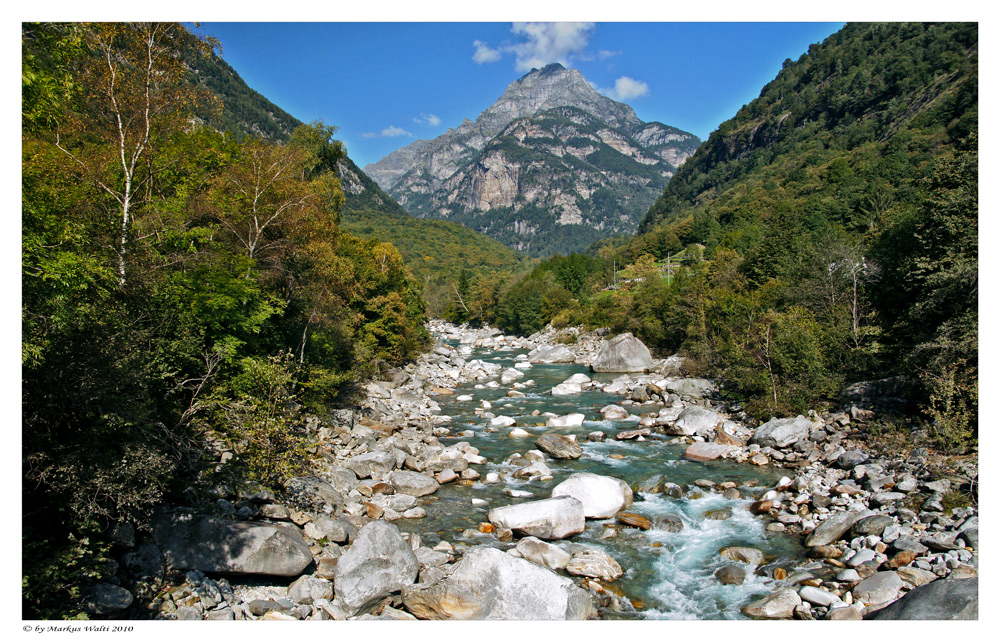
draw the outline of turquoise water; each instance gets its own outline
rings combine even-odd
[[[721,547],[735,545],[759,547],[770,557],[805,558],[797,537],[764,532],[764,523],[746,510],[752,500],[784,475],[782,470],[720,460],[698,464],[682,458],[686,446],[666,443],[671,437],[654,434],[645,441],[616,441],[615,432],[636,427],[635,421],[603,421],[598,409],[622,401],[622,396],[593,390],[570,396],[549,396],[549,389],[580,371],[597,381],[611,382],[618,375],[590,373],[586,367],[573,364],[534,364],[518,382],[534,380],[535,384],[521,389],[526,397],[507,398],[511,385],[476,389],[472,383],[455,389],[456,395],[435,397],[442,414],[452,416],[451,433],[472,430],[474,435],[441,438],[444,445],[467,440],[490,463],[472,466],[482,474],[481,480],[467,485],[449,484],[421,500],[428,512],[428,518],[396,522],[405,531],[416,532],[431,546],[438,540],[510,548],[489,535],[462,536],[464,529],[476,530],[491,508],[549,497],[553,487],[575,472],[588,472],[620,478],[631,485],[662,474],[664,481],[690,485],[697,479],[736,483],[744,498],[732,501],[717,493],[692,486],[683,500],[651,493],[636,493],[633,505],[627,510],[653,519],[666,515],[678,516],[685,524],[682,532],[625,528],[609,539],[601,539],[614,520],[588,520],[586,531],[560,543],[575,542],[604,549],[627,571],[613,586],[627,597],[624,610],[602,612],[603,617],[665,619],[707,619],[740,618],[739,607],[774,588],[774,580],[758,577],[746,566],[747,580],[740,586],[723,586],[712,576],[716,569],[732,562],[717,555]],[[495,484],[482,483],[488,472],[500,470],[508,456],[537,448],[533,442],[541,434],[551,430],[576,436],[584,455],[576,461],[545,458],[554,478],[548,481],[506,481]],[[483,399],[492,403],[491,413],[512,417],[531,436],[520,438],[508,436],[513,427],[488,432],[489,421],[474,414]],[[586,418],[581,427],[553,429],[544,427],[546,417],[530,415],[535,410],[560,414],[582,412]],[[477,352],[470,356],[512,368],[520,351]],[[720,509],[732,510],[730,520],[704,520],[705,513]],[[587,435],[598,429],[609,436],[605,442],[588,442]],[[502,492],[508,488],[532,493],[528,498],[512,498]],[[457,395],[472,394],[473,401],[457,402]],[[642,414],[641,406],[625,406],[633,414]],[[486,500],[487,506],[473,506],[472,498]]]

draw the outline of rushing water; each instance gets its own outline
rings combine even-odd
[[[546,430],[575,435],[585,454],[578,460],[546,459],[554,478],[548,481],[508,481],[496,484],[444,485],[435,494],[422,498],[429,517],[398,522],[402,529],[420,534],[431,545],[438,540],[510,548],[488,535],[462,536],[462,531],[479,527],[492,507],[548,498],[553,487],[575,472],[589,472],[621,478],[632,485],[658,475],[676,484],[690,484],[699,479],[736,482],[744,498],[732,501],[712,491],[690,492],[683,500],[650,493],[636,493],[634,504],[627,510],[653,519],[666,515],[680,516],[684,526],[681,532],[622,530],[615,537],[601,538],[614,520],[588,520],[585,532],[566,540],[604,549],[627,571],[615,584],[631,602],[622,613],[605,613],[605,617],[668,619],[714,619],[742,617],[739,607],[774,588],[774,581],[754,575],[752,567],[745,565],[746,581],[741,585],[723,585],[712,576],[720,566],[737,563],[719,557],[719,548],[735,545],[758,547],[769,556],[801,558],[803,553],[795,537],[765,532],[763,523],[746,509],[754,496],[775,483],[782,471],[723,460],[699,463],[683,459],[684,446],[668,444],[666,438],[643,441],[615,441],[614,432],[635,427],[634,421],[603,421],[598,410],[607,404],[622,402],[622,396],[594,390],[567,396],[551,396],[548,390],[580,371],[598,381],[612,381],[617,375],[589,373],[587,368],[573,364],[534,364],[519,381],[535,383],[520,390],[526,397],[506,397],[509,386],[475,388],[474,383],[457,388],[454,396],[436,396],[442,414],[450,415],[452,433],[471,430],[474,435],[458,437],[476,447],[490,463],[476,468],[483,474],[500,469],[509,455],[535,449],[534,440]],[[519,438],[509,436],[510,427],[488,432],[489,421],[474,414],[482,400],[492,403],[492,414],[512,416],[532,436]],[[531,416],[533,411],[559,413],[581,412],[587,417],[582,427],[554,429],[544,427],[546,416]],[[520,351],[477,352],[470,356],[512,368]],[[729,508],[733,516],[725,520],[704,519],[706,512]],[[610,437],[605,442],[588,442],[587,434],[599,429]],[[514,499],[503,493],[508,488],[532,493],[531,497]],[[473,506],[472,498],[485,499],[487,506]],[[470,393],[474,400],[461,402],[455,397]],[[642,410],[628,405],[634,415]],[[444,445],[458,440],[444,438]]]

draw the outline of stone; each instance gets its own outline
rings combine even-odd
[[[440,485],[434,478],[424,474],[416,472],[400,470],[395,470],[388,475],[387,479],[396,492],[411,495],[415,497],[419,497],[435,493],[438,489]]]
[[[595,358],[591,364],[591,369],[596,372],[642,372],[653,363],[652,355],[644,344],[630,333],[624,333],[608,341]]]
[[[596,578],[611,581],[618,579],[624,572],[619,563],[603,550],[591,548],[587,548],[574,553],[566,566],[566,571],[572,575]]]
[[[886,607],[867,614],[864,619],[879,620],[978,620],[978,578],[960,579],[947,578],[934,581],[914,589],[902,598]]]
[[[704,462],[714,460],[731,452],[734,448],[733,446],[723,445],[717,443],[703,442],[695,442],[688,447],[684,454],[685,457],[694,461]]]
[[[863,464],[868,461],[869,457],[867,454],[860,450],[856,449],[850,449],[839,455],[835,463],[836,467],[846,470],[852,470],[855,466]]]
[[[346,466],[356,474],[360,478],[382,479],[391,471],[396,467],[396,457],[391,453],[383,451],[373,451],[352,457],[347,461]]]
[[[811,430],[821,428],[823,425],[800,415],[794,418],[773,419],[758,427],[751,439],[751,443],[758,444],[763,447],[784,448],[802,439],[807,439]]]
[[[681,532],[683,529],[683,521],[680,517],[673,515],[663,515],[656,518],[655,526],[657,530],[668,532]]]
[[[621,420],[627,418],[629,414],[623,407],[614,404],[603,407],[599,410],[605,420],[611,421],[616,420]]]
[[[564,416],[550,417],[546,422],[546,427],[555,427],[559,428],[564,427],[577,427],[582,426],[586,416],[581,413],[571,413]]]
[[[742,585],[745,580],[746,573],[743,568],[733,565],[726,565],[716,570],[714,575],[719,582],[724,585]]]
[[[859,621],[863,619],[862,611],[856,606],[846,605],[844,606],[835,606],[828,611],[825,619],[830,620]]]
[[[638,429],[618,432],[615,436],[616,440],[630,440],[648,436],[653,432],[647,427]]]
[[[696,435],[709,436],[725,418],[721,415],[703,406],[691,405],[685,408],[674,422],[669,434],[674,434],[690,436]]]
[[[732,516],[732,510],[727,508],[722,509],[717,509],[706,512],[703,517],[707,520],[711,520],[722,521],[730,519]]]
[[[403,590],[403,603],[408,611],[420,619],[493,620],[585,620],[596,613],[591,597],[569,579],[541,566],[488,547],[478,546],[468,550],[449,576],[433,584],[417,585]]]
[[[589,473],[575,473],[553,488],[551,497],[572,497],[581,503],[584,517],[594,519],[605,519],[613,517],[620,511],[630,505],[633,500],[633,492],[626,482],[617,478]]]
[[[696,378],[685,378],[673,381],[669,381],[663,385],[663,389],[682,397],[699,398],[709,397],[718,390],[715,383],[706,379]]]
[[[621,512],[616,515],[616,521],[626,526],[637,528],[643,530],[650,530],[652,526],[652,522],[649,518],[633,513]]]
[[[339,492],[329,483],[315,476],[302,476],[290,479],[285,484],[285,488],[288,493],[310,503],[327,503],[335,508],[342,507],[344,503],[343,495]]]
[[[892,518],[886,515],[871,515],[857,521],[851,528],[851,533],[857,537],[862,536],[875,535],[880,537],[887,527],[891,526],[894,522]]]
[[[288,576],[298,576],[312,561],[312,555],[300,531],[293,526],[258,522],[243,522],[187,513],[161,513],[153,517],[152,523],[154,539],[170,567],[183,570],[196,569],[204,572]]]
[[[861,581],[853,588],[852,592],[855,599],[867,605],[885,603],[895,599],[903,586],[903,582],[897,573],[890,571],[877,572]]]
[[[756,568],[764,559],[764,554],[762,550],[752,547],[731,546],[720,549],[719,555],[724,558],[748,564]]]
[[[568,347],[561,345],[541,348],[538,352],[533,353],[529,353],[528,358],[530,363],[573,363],[576,359],[576,355]]]
[[[804,586],[798,590],[801,599],[814,605],[827,607],[837,602],[841,601],[839,597],[830,592],[818,587]]]
[[[536,439],[534,443],[539,448],[557,459],[577,459],[581,457],[583,453],[582,448],[572,439],[564,435],[553,432],[547,432]]]
[[[120,586],[108,583],[102,582],[90,586],[83,594],[82,607],[88,613],[94,615],[110,615],[127,609],[133,602],[134,598],[131,592]]]
[[[571,558],[570,554],[558,546],[549,543],[534,537],[525,537],[518,541],[516,549],[523,559],[553,570],[564,569]]]
[[[138,579],[147,579],[158,580],[163,578],[165,571],[162,554],[157,546],[151,541],[144,541],[137,549],[129,551],[122,556],[122,562],[132,575]]]
[[[306,575],[299,578],[288,587],[288,597],[298,603],[307,604],[313,604],[314,600],[322,599],[329,600],[333,598],[333,585],[330,581],[309,575]]]
[[[359,614],[375,606],[383,598],[413,584],[419,574],[419,563],[410,545],[404,540],[396,526],[383,521],[372,521],[360,530],[349,549],[340,557],[335,570],[334,584],[337,598],[345,609],[353,615]]]
[[[349,538],[349,534],[344,524],[325,515],[317,515],[309,522],[304,525],[303,530],[306,536],[318,541],[323,539],[334,542],[341,543],[346,543]]]
[[[550,394],[554,396],[565,396],[582,393],[582,389],[581,385],[577,383],[561,383],[550,389]]]
[[[747,616],[756,619],[789,619],[793,617],[796,607],[802,603],[798,594],[795,590],[786,588],[779,590],[764,598],[744,606],[741,610]]]
[[[492,509],[488,515],[488,520],[498,528],[507,528],[520,534],[548,540],[565,538],[583,531],[585,527],[584,506],[579,500],[568,496],[558,496],[550,499],[531,501]]]
[[[870,514],[866,511],[846,511],[833,514],[815,528],[805,539],[805,546],[814,547],[828,545],[840,539],[856,522]]]

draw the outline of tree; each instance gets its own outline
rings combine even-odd
[[[126,260],[132,223],[153,173],[152,168],[154,147],[172,130],[183,125],[182,116],[201,93],[184,81],[185,68],[181,51],[193,38],[179,23],[91,23],[83,26],[83,40],[87,52],[80,57],[80,85],[83,89],[86,117],[74,119],[68,127],[56,129],[55,145],[74,160],[81,172],[115,202],[118,215],[118,237],[117,244],[119,285],[124,288],[126,281]],[[194,43],[210,52],[215,43],[194,39]],[[74,140],[66,141],[67,132]]]

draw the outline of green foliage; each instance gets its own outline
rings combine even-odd
[[[421,289],[392,245],[340,232],[338,219],[346,201],[337,174],[344,160],[342,144],[332,138],[335,129],[318,122],[295,130],[288,145],[234,136],[191,124],[196,103],[184,73],[195,45],[179,25],[29,25],[23,30],[25,110],[22,143],[22,416],[24,587],[26,613],[39,618],[77,615],[81,589],[101,574],[101,554],[114,528],[126,522],[145,529],[152,508],[181,491],[216,463],[206,457],[209,442],[221,435],[236,455],[227,465],[235,483],[250,480],[274,486],[303,468],[306,438],[296,409],[323,410],[342,402],[357,379],[414,357],[428,342]],[[168,69],[157,80],[155,101],[170,106],[153,119],[147,146],[136,146],[136,163],[124,170],[106,159],[119,142],[116,129],[89,125],[144,104],[143,93],[118,85],[124,103],[108,107],[105,77],[92,53],[102,46],[118,63],[146,55],[135,49],[138,33],[156,34],[157,53]],[[126,169],[135,181],[125,192],[116,191]],[[125,193],[131,194],[128,226],[122,225]],[[135,82],[131,66],[123,82]]]

